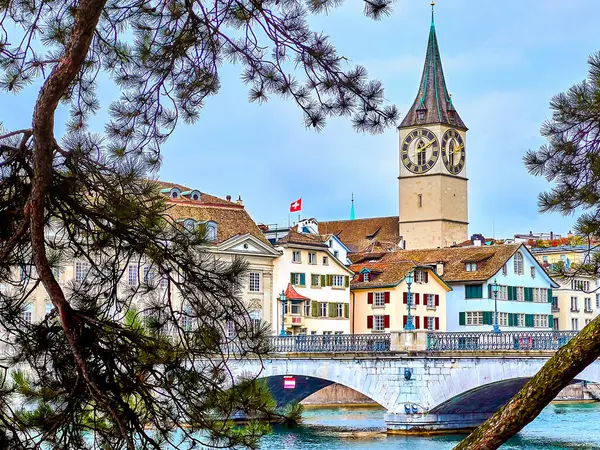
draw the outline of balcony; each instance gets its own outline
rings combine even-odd
[[[558,306],[554,306],[554,304],[551,309],[551,312],[560,312],[560,308]]]
[[[300,326],[304,326],[305,324],[305,317],[300,315],[294,315],[288,314],[284,316],[286,317],[284,322],[286,326],[293,326],[291,327]]]

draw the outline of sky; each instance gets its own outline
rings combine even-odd
[[[531,231],[567,234],[576,218],[537,212],[537,195],[552,186],[543,179],[528,174],[521,160],[526,151],[544,145],[539,128],[550,116],[549,99],[587,77],[589,55],[600,50],[597,0],[478,0],[439,0],[436,5],[436,28],[446,80],[454,104],[469,129],[466,145],[470,232],[503,239]],[[330,119],[322,132],[304,129],[302,114],[292,102],[272,97],[266,104],[248,103],[248,89],[240,80],[240,67],[224,65],[221,71],[221,92],[208,99],[197,124],[181,124],[162,149],[163,161],[159,178],[219,196],[241,197],[254,221],[261,223],[287,225],[289,204],[299,198],[303,200],[302,217],[316,217],[318,221],[348,219],[354,192],[356,218],[398,215],[398,135],[394,127],[377,136],[355,132],[347,118]],[[398,0],[391,15],[377,22],[362,15],[362,1],[349,0],[329,14],[311,18],[311,27],[328,35],[340,54],[368,69],[370,77],[383,81],[386,100],[398,107],[402,118],[416,96],[424,61],[430,22],[430,0]],[[26,128],[30,122],[38,87],[31,87],[19,95],[0,93],[0,120],[7,129]],[[110,86],[99,95],[104,109],[117,92]],[[67,117],[62,111],[57,116],[57,130]]]

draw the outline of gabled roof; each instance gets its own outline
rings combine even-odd
[[[434,19],[432,9],[432,17],[427,48],[426,57],[418,94],[413,104],[400,125],[400,127],[416,126],[421,125],[442,123],[466,130],[467,128],[454,107],[451,96],[447,90],[435,28]],[[419,113],[424,114],[424,119],[419,119]]]
[[[399,220],[398,216],[393,216],[389,217],[379,217],[362,219],[319,222],[319,232],[322,234],[334,234],[352,253],[361,252],[392,251],[398,248],[399,234]]]
[[[277,241],[276,245],[294,244],[306,245],[316,247],[328,248],[326,242],[328,238],[322,235],[318,234],[306,233],[302,233],[298,232],[295,228],[291,228],[288,233],[288,234],[278,241]]]
[[[444,280],[437,275],[434,270],[429,267],[423,266],[407,261],[393,261],[385,263],[371,263],[355,264],[349,267],[355,274],[351,284],[351,289],[363,289],[396,286],[402,282],[410,271],[417,269],[423,269],[429,271],[436,280],[445,287],[449,291],[453,289],[446,284]],[[369,271],[371,276],[368,282],[363,281],[362,273]]]
[[[310,300],[309,298],[301,295],[296,291],[291,283],[288,283],[285,293],[286,299],[291,300]]]

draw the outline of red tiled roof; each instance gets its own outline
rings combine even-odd
[[[379,217],[353,220],[329,221],[319,223],[319,232],[322,234],[334,234],[349,248],[351,252],[367,252],[390,251],[394,250],[398,248],[399,234],[398,216],[393,216],[389,217]]]
[[[286,299],[297,300],[310,300],[310,299],[301,295],[296,291],[291,283],[288,283],[285,293]]]

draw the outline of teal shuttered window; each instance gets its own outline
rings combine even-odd
[[[466,313],[464,312],[459,312],[459,325],[463,325],[462,326],[466,325]]]
[[[480,285],[466,285],[465,288],[465,298],[469,299],[473,299],[475,298],[479,299],[483,297],[483,285],[479,284]]]

